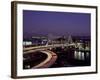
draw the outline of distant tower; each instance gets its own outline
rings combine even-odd
[[[52,44],[53,39],[53,35],[52,34],[48,34],[47,38],[48,36],[48,45],[49,43]]]
[[[68,38],[68,43],[73,43],[73,41],[71,35],[69,35]]]

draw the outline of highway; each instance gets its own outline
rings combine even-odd
[[[43,50],[39,51],[47,55],[47,58],[42,62],[37,65],[32,67],[33,68],[45,68],[49,67],[53,64],[54,64],[57,58],[57,56],[54,52],[47,50]],[[32,50],[24,52],[24,54],[28,54],[34,52],[34,50]]]
[[[51,66],[53,64],[54,64],[57,59],[58,55],[57,57],[57,54],[47,49],[53,48],[60,47],[75,46],[75,44],[73,43],[71,44],[55,44],[51,45],[37,46],[31,47],[23,48],[23,54],[27,54],[32,53],[34,54],[34,52],[38,51],[43,53],[47,55],[47,58],[42,62],[32,67],[33,68],[47,68]],[[87,50],[83,49],[86,51],[90,51],[91,50]]]

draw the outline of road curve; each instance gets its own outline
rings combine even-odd
[[[57,59],[57,57],[56,53],[53,52],[48,50],[41,50],[39,51],[47,55],[47,58],[42,62],[37,65],[32,67],[33,68],[47,68],[51,66],[53,64],[54,64]],[[31,52],[34,52],[34,50],[31,50],[23,53],[27,54]]]
[[[47,56],[47,57],[44,61],[37,65],[32,68],[47,68],[51,66],[53,63],[54,65],[55,60],[56,62],[57,56],[54,52],[47,50],[43,51],[39,51],[48,55]]]

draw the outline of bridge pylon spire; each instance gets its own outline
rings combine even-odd
[[[72,36],[70,34],[68,37],[68,43],[73,43]]]

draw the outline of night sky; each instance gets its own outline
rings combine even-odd
[[[59,12],[43,11],[35,11],[27,10],[23,10],[23,36],[25,37],[37,35],[37,34],[42,35],[46,35],[51,34],[56,35],[60,35],[60,36],[69,34],[73,36],[90,36],[90,25],[91,27],[90,23],[91,25],[90,20],[91,20],[90,17],[91,17],[90,14],[86,13],[75,13],[63,12]]]

